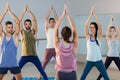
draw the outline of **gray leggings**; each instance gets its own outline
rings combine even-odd
[[[62,72],[58,71],[56,75],[56,80],[77,80],[77,78],[76,71],[68,72],[70,73],[66,72]]]

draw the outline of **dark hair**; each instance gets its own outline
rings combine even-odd
[[[98,30],[98,26],[96,22],[91,22],[90,25],[94,25],[96,30],[95,37],[96,44],[99,45],[99,43],[97,39]]]
[[[49,24],[52,19],[55,23],[55,19],[53,18],[49,18]]]
[[[28,22],[32,23],[33,22],[29,19],[27,19],[23,22],[26,23],[24,22]]]
[[[67,26],[63,27],[63,28],[61,32],[61,36],[62,34],[63,40],[64,40],[69,43],[71,43],[69,39],[72,33],[70,28]]]
[[[10,21],[6,21],[5,25],[12,24],[12,25],[14,24]]]
[[[111,26],[110,29],[114,29],[116,32],[116,28],[113,26]]]

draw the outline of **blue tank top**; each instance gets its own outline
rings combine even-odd
[[[5,34],[2,41],[2,43],[0,45],[0,67],[4,68],[2,67],[7,68],[9,68],[19,66],[17,64],[17,60],[16,56],[17,52],[17,48],[15,44],[12,36],[11,36],[9,41],[7,41],[6,36]]]

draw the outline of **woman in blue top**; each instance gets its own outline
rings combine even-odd
[[[105,80],[109,80],[105,67],[103,63],[101,54],[100,49],[100,44],[101,46],[100,41],[102,37],[102,28],[100,22],[100,21],[96,15],[94,9],[94,7],[92,7],[91,12],[85,24],[84,31],[85,29],[85,33],[87,44],[87,59],[86,64],[85,66],[82,74],[80,80],[85,80],[85,79],[92,68],[92,67],[96,66],[99,71],[103,76]],[[91,22],[89,28],[90,28],[90,32],[89,34],[88,25],[90,20],[93,15],[96,20],[96,22]]]

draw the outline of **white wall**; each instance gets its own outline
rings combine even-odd
[[[73,15],[88,15],[90,11],[92,5],[94,5],[95,9],[98,15],[99,14],[105,14],[116,13],[120,13],[120,4],[119,6],[120,0],[71,0],[71,7],[72,7],[71,11]]]

